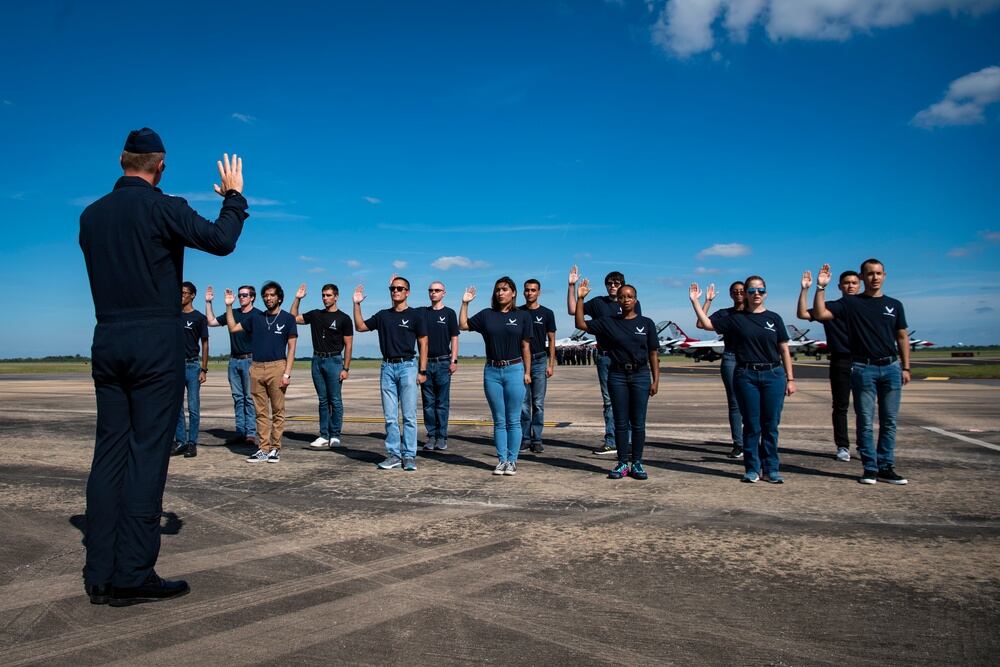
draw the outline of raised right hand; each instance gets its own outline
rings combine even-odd
[[[697,302],[700,298],[702,293],[700,288],[697,283],[692,282],[690,286],[689,291],[689,297],[692,302]]]
[[[205,301],[210,304],[214,298],[214,288],[210,285],[206,288],[205,295]]]
[[[477,292],[475,286],[468,286],[463,294],[462,301],[464,303],[470,303],[476,296]]]
[[[578,295],[578,299],[583,299],[590,293],[591,289],[589,283],[589,279],[585,278],[580,283],[577,290]]]
[[[826,287],[829,283],[831,279],[830,264],[824,264],[820,269],[817,278],[817,285],[820,287]]]
[[[223,160],[217,162],[220,175],[221,185],[217,184],[213,185],[215,192],[221,196],[225,196],[225,193],[230,190],[235,190],[241,193],[244,185],[242,171],[242,159],[233,153],[232,161],[224,152]]]
[[[811,287],[812,283],[812,275],[811,271],[807,270],[803,272],[801,280],[801,287],[803,290],[807,290]]]
[[[579,274],[577,265],[573,265],[569,273],[568,280],[569,285],[575,285],[579,279]]]
[[[231,306],[235,302],[236,298],[234,293],[232,289],[226,287],[224,295],[225,302],[227,306]]]
[[[306,296],[307,292],[307,287],[305,283],[304,283],[299,286],[295,296],[300,300]]]

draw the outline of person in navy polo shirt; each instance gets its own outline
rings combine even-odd
[[[485,341],[486,361],[484,368],[484,389],[494,424],[494,439],[498,462],[493,475],[515,475],[517,471],[517,460],[522,438],[520,417],[526,386],[531,383],[530,352],[531,326],[529,312],[516,309],[516,286],[511,278],[504,276],[496,281],[493,291],[491,305],[470,318],[468,314],[469,304],[476,296],[476,287],[468,287],[463,296],[459,317],[459,326],[462,331],[473,331],[481,333]]]
[[[227,288],[225,294],[227,325],[231,333],[245,332],[249,335],[252,353],[251,376],[251,393],[255,404],[258,450],[246,460],[251,463],[263,462],[276,463],[280,461],[280,453],[284,422],[285,393],[291,380],[297,341],[297,328],[295,318],[280,308],[285,294],[279,283],[270,280],[262,286],[261,292],[266,311],[262,313],[257,311],[240,323],[236,322],[232,306],[236,297],[232,290]]]
[[[608,378],[608,388],[614,411],[618,462],[607,477],[618,480],[628,475],[639,480],[649,479],[642,462],[645,439],[645,424],[649,398],[658,393],[659,371],[659,344],[655,324],[648,318],[636,313],[637,293],[634,286],[620,285],[615,297],[622,310],[621,316],[599,317],[586,321],[584,299],[590,292],[589,281],[584,279],[578,287],[578,299],[576,303],[575,326],[580,330],[593,333],[610,360]]]
[[[297,324],[309,324],[314,350],[311,365],[312,380],[318,396],[320,436],[308,445],[315,449],[331,449],[340,446],[344,412],[341,387],[349,374],[353,343],[353,325],[350,317],[338,309],[339,289],[335,284],[324,284],[320,292],[324,309],[315,309],[299,315],[300,300],[306,296],[307,284],[302,284],[298,289],[290,310]]]
[[[526,388],[521,414],[522,447],[527,445],[533,453],[542,453],[544,449],[542,438],[544,419],[544,403],[548,378],[553,376],[555,364],[555,338],[556,326],[554,312],[538,303],[541,290],[539,280],[532,278],[523,283],[524,305],[518,308],[527,312],[532,326],[530,342],[531,362],[531,382]]]
[[[609,354],[598,345],[593,356],[597,372],[602,399],[605,430],[603,445],[592,452],[599,455],[616,453],[617,449],[615,443],[615,423],[607,383],[610,361]],[[617,293],[625,278],[621,272],[613,271],[605,275],[605,284],[607,295],[592,299],[585,304],[585,315],[593,319],[611,316],[619,316],[623,313],[617,301]],[[576,284],[579,278],[578,267],[574,265],[570,270],[567,297],[567,310],[569,315],[575,316],[577,296]],[[590,350],[582,349],[580,363],[589,364],[591,356]],[[636,313],[642,315],[641,305],[636,302]]]
[[[727,457],[735,459],[743,459],[742,419],[735,393],[734,380],[736,362],[734,346],[728,339],[724,339],[724,348],[720,365],[720,371],[726,395],[730,428],[733,447]],[[733,305],[725,310],[729,312],[742,310],[745,302],[745,287],[742,281],[734,281],[729,288],[729,292]],[[706,296],[703,308],[707,314],[715,297],[715,285],[711,283],[706,291]]]
[[[745,473],[741,481],[755,484],[761,478],[773,484],[780,484],[784,481],[779,472],[778,430],[785,397],[793,394],[796,390],[786,328],[781,316],[765,308],[766,282],[759,276],[750,276],[745,280],[746,304],[744,310],[734,311],[725,308],[708,317],[699,301],[702,292],[695,282],[690,285],[689,296],[701,328],[719,333],[734,345],[737,365],[734,375],[734,383],[743,423],[743,445]]]
[[[836,450],[835,458],[839,461],[850,462],[848,424],[847,415],[850,404],[852,359],[846,321],[838,320],[823,321],[829,358],[829,376],[832,398],[832,420]],[[809,321],[814,321],[813,310],[807,307],[808,291],[812,284],[812,273],[808,270],[803,272],[800,293],[797,306],[797,317]],[[841,273],[837,285],[844,299],[856,295],[860,287],[861,281],[858,272],[848,270]]]
[[[395,276],[388,283],[392,307],[380,311],[366,320],[362,316],[361,303],[366,297],[363,285],[357,285],[353,296],[355,329],[359,332],[378,331],[380,350],[383,358],[380,373],[381,398],[386,430],[385,445],[388,456],[377,465],[379,469],[387,470],[399,467],[406,471],[415,471],[417,450],[416,409],[417,386],[426,380],[428,347],[425,319],[417,309],[409,307],[407,300],[410,292],[410,282],[403,277]],[[403,428],[399,425],[400,410],[402,414]],[[418,354],[413,352],[416,343]]]
[[[256,414],[251,393],[250,372],[252,353],[249,336],[246,332],[230,333],[230,358],[228,366],[228,379],[234,404],[235,424],[236,437],[229,439],[226,444],[244,443],[256,447]],[[232,311],[235,323],[241,323],[255,312],[261,312],[254,308],[256,289],[251,285],[242,285],[236,290],[239,308]],[[224,312],[221,319],[217,319],[213,312],[214,291],[212,286],[208,286],[205,293],[206,313],[209,327],[228,326],[228,316]]]
[[[200,385],[206,381],[209,352],[209,336],[206,316],[193,308],[192,303],[197,291],[193,283],[186,281],[182,283],[181,296],[182,309],[181,318],[184,326],[185,346],[185,387],[187,392],[189,421],[186,428],[184,409],[182,403],[175,433],[175,445],[171,453],[189,458],[197,456],[197,443],[200,419]]]
[[[903,386],[911,380],[909,361],[910,346],[904,309],[900,301],[884,295],[882,290],[886,274],[882,262],[873,258],[862,263],[860,272],[865,288],[863,294],[826,303],[825,290],[831,279],[830,266],[824,263],[817,276],[817,290],[814,298],[813,317],[818,321],[842,320],[846,322],[852,359],[851,384],[855,407],[857,445],[864,468],[860,483],[871,484],[881,481],[897,485],[907,484],[908,480],[895,471],[896,424]],[[878,408],[879,429],[877,449],[874,440],[874,417],[877,404]]]
[[[446,292],[444,284],[437,280],[428,286],[430,305],[419,310],[424,316],[428,339],[427,375],[421,387],[424,422],[428,437],[423,447],[424,451],[447,450],[447,443],[451,377],[457,369],[459,351],[458,342],[459,329],[455,311],[442,303]]]

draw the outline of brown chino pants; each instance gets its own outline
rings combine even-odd
[[[281,449],[281,441],[285,419],[285,387],[280,386],[286,363],[285,359],[276,361],[262,362],[253,361],[250,370],[251,393],[256,411],[256,428],[259,448],[264,452]]]

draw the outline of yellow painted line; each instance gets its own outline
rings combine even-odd
[[[951,377],[939,376],[929,376],[925,378],[923,378],[927,381],[949,381]]]
[[[489,426],[493,425],[492,420],[458,419],[450,419],[448,423],[452,425]],[[384,419],[380,417],[353,417],[345,416],[343,421],[349,423],[378,424],[384,424]],[[298,415],[286,417],[286,421],[311,422],[319,422],[318,416],[305,416]],[[572,423],[568,422],[560,422],[548,421],[543,423],[544,427],[555,428],[567,427]],[[418,418],[418,423],[423,424],[423,419]]]

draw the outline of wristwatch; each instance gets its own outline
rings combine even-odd
[[[226,191],[225,190],[224,197],[228,197],[242,194],[241,192],[235,189],[230,189]]]
[[[208,370],[208,369],[203,367],[203,368],[200,369],[200,372],[205,373],[207,374]]]
[[[421,375],[425,375],[427,374],[426,370],[418,370],[418,374]]]

